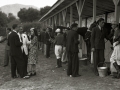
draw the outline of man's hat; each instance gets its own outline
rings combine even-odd
[[[73,23],[71,26],[71,28],[76,27],[79,25],[77,23]]]
[[[32,30],[34,30],[34,28],[29,29]]]
[[[59,29],[60,28],[56,29],[56,31],[54,32],[59,33],[62,31]]]

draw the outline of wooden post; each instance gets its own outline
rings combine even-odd
[[[87,18],[85,18],[85,27],[87,27]]]
[[[82,12],[83,0],[78,0],[80,1],[76,2],[76,5],[79,17],[78,26],[79,27],[83,26],[82,25],[82,17],[81,16]],[[83,53],[82,49],[82,45],[83,41],[82,36],[79,35],[79,42],[80,40],[79,48],[79,52],[78,56],[79,54],[79,59],[82,58],[82,53],[83,55],[82,51]]]
[[[96,0],[93,0],[93,22],[96,21]]]
[[[52,29],[54,25],[54,18],[52,16]]]
[[[57,24],[57,15],[55,15],[54,17],[55,27]]]
[[[70,27],[72,25],[73,19],[73,8],[74,7],[70,6]]]
[[[119,23],[119,16],[120,6],[116,5],[115,6],[115,21]]]
[[[59,21],[58,25],[60,26],[61,23],[60,14],[59,12],[58,17]]]
[[[66,9],[62,11],[63,21],[63,26],[66,26],[66,19],[67,9]]]
[[[45,22],[44,20],[44,24],[43,28],[45,28]]]
[[[48,24],[49,28],[51,24],[51,17],[49,20],[49,26]]]
[[[119,23],[119,14],[120,8],[119,4],[120,0],[113,0],[115,7],[115,21]]]
[[[105,13],[105,21],[107,24],[107,19],[108,13]]]
[[[47,25],[47,19],[45,22],[45,29]]]

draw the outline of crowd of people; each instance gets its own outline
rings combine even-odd
[[[20,26],[16,24],[15,24],[12,26],[13,30],[12,30],[9,28],[7,28],[6,33],[7,33],[7,37],[5,39],[0,42],[3,42],[4,40],[8,40],[7,41],[5,49],[5,54],[4,65],[3,65],[4,67],[8,66],[8,62],[11,61],[11,76],[12,78],[16,78],[20,77],[26,79],[30,78],[30,76],[32,76],[36,75],[36,65],[38,58],[38,53],[37,55],[38,51],[37,46],[38,42],[37,35],[38,37],[36,29],[32,28],[31,27],[30,32],[23,31],[23,28]]]
[[[60,68],[62,67],[62,63],[68,63],[67,68],[67,75],[70,77],[77,77],[81,76],[79,73],[79,60],[78,56],[79,50],[79,43],[82,41],[80,41],[78,33],[77,34],[78,25],[77,23],[73,23],[70,28],[70,30],[58,28],[55,30],[54,35],[52,29],[48,27],[47,28],[40,31],[38,31],[34,28],[30,28],[30,31],[28,32],[24,31],[22,27],[15,24],[12,26],[13,30],[12,30],[9,28],[8,27],[6,31],[7,35],[5,39],[0,42],[2,42],[7,39],[7,43],[5,49],[5,53],[4,68],[6,65],[7,67],[10,60],[11,62],[11,74],[12,78],[17,78],[18,76],[22,78],[27,79],[31,77],[29,76],[35,76],[36,74],[36,66],[38,59],[38,50],[41,50],[43,54],[44,52],[45,57],[49,59],[50,57],[51,46],[55,47],[53,48],[56,58],[56,68]],[[105,62],[104,51],[105,47],[105,43],[104,38],[109,39],[109,35],[106,29],[105,27],[104,29],[104,20],[105,19],[101,18],[97,21],[97,23],[96,27],[92,28],[91,35],[91,50],[93,53],[94,71],[95,75],[99,76],[97,68],[98,64],[102,62],[103,63]],[[114,32],[113,39],[113,47],[114,49],[112,54],[110,58],[111,66],[111,71],[113,75],[114,78],[120,78],[120,57],[119,53],[120,49],[120,43],[119,45],[120,39],[120,34],[119,23],[115,22],[112,22],[112,28],[111,32],[115,31]],[[103,65],[102,63],[101,66]]]

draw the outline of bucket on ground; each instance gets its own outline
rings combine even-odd
[[[104,77],[107,76],[107,72],[108,68],[107,69],[107,64],[103,62],[99,63],[97,67],[98,71],[100,77]],[[100,64],[106,65],[105,66],[101,66],[99,67]]]

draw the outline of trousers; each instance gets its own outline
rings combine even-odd
[[[57,59],[61,58],[62,56],[62,46],[60,45],[55,45],[55,54]]]
[[[71,53],[73,52],[67,52],[68,62],[68,63],[67,75],[70,75],[75,76],[79,74],[79,64],[78,53],[77,52]]]

